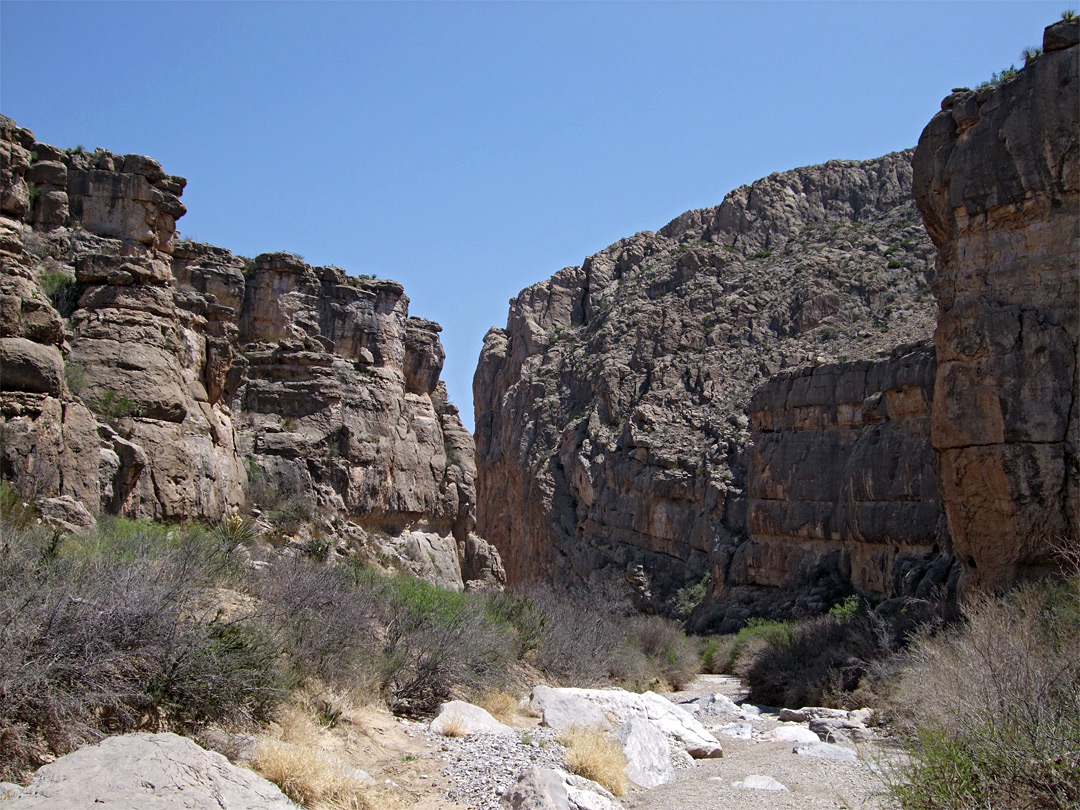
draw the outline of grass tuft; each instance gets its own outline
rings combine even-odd
[[[627,761],[618,742],[605,732],[599,729],[574,726],[566,730],[558,737],[558,741],[566,748],[565,756],[568,768],[574,773],[596,782],[616,796],[624,796],[628,790],[628,780],[626,774]]]

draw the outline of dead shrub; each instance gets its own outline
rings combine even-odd
[[[1074,808],[1080,805],[1080,575],[1066,581],[1023,585],[1004,598],[982,597],[963,609],[963,622],[938,636],[922,638],[911,651],[895,697],[894,713],[906,734],[911,763],[905,770],[893,773],[890,788],[903,808],[914,810],[998,807],[1025,808]]]
[[[466,727],[464,719],[459,715],[451,715],[441,726],[441,732],[442,736],[454,738],[466,737]]]
[[[273,646],[243,621],[224,621],[218,612],[199,609],[200,596],[217,582],[228,564],[203,532],[173,527],[165,529],[131,521],[103,521],[96,536],[69,541],[4,524],[0,555],[0,739],[4,739],[5,755],[0,758],[0,778],[17,778],[42,761],[44,754],[61,754],[107,733],[214,722],[236,723],[263,718],[280,695],[275,675]]]
[[[596,782],[616,796],[626,795],[628,788],[628,780],[625,773],[627,761],[618,742],[605,732],[599,729],[574,726],[566,730],[557,739],[566,749],[565,755],[567,766],[572,772]]]

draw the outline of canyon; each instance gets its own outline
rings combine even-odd
[[[730,632],[751,616],[814,614],[855,591],[877,602],[938,595],[950,599],[975,587],[997,588],[1052,568],[1055,548],[1079,543],[1077,488],[1078,212],[1077,25],[1069,19],[1046,28],[1043,53],[1008,81],[950,94],[912,152],[781,172],[734,191],[716,208],[686,213],[659,230],[629,237],[521,292],[511,303],[506,328],[488,332],[474,381],[479,531],[501,550],[511,584],[537,578],[580,589],[605,578],[628,582],[643,609],[678,615],[695,602],[690,627]]]
[[[249,515],[280,544],[394,565],[455,589],[542,581],[570,591],[613,580],[630,589],[639,609],[684,618],[695,631],[733,630],[752,616],[814,615],[855,591],[879,603],[998,587],[1052,570],[1055,548],[1078,543],[1078,266],[1077,25],[1068,19],[1046,28],[1043,53],[1011,78],[948,96],[913,150],[780,172],[731,192],[714,208],[686,212],[657,231],[634,234],[524,290],[511,301],[506,327],[488,331],[474,379],[475,443],[446,394],[439,324],[409,315],[409,299],[398,282],[354,275],[279,251],[248,258],[176,235],[185,181],[146,156],[57,149],[6,118],[0,120],[0,474],[54,526],[71,531],[109,514],[168,521]]]

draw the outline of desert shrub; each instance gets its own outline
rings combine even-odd
[[[50,754],[60,754],[107,732],[189,725],[208,721],[235,722],[262,717],[279,694],[274,676],[275,649],[242,622],[222,620],[221,612],[199,601],[226,566],[215,566],[211,548],[199,541],[172,544],[171,539],[127,521],[116,537],[109,536],[109,521],[88,541],[58,543],[55,535],[3,526],[4,541],[0,548],[0,742],[0,778],[18,777]]]
[[[542,617],[542,626],[532,662],[553,680],[580,685],[594,685],[608,682],[613,676],[618,677],[616,663],[620,652],[626,645],[631,632],[631,620],[635,613],[624,595],[610,587],[596,586],[586,595],[559,594],[547,586],[534,586],[524,590],[523,594],[533,601]]]
[[[38,276],[38,283],[57,311],[64,317],[70,316],[77,307],[79,299],[82,293],[82,285],[72,276],[59,270],[43,273]]]
[[[717,674],[727,671],[726,669],[734,659],[732,649],[735,643],[735,634],[710,637],[703,641],[701,655],[701,671],[708,673]]]
[[[497,719],[503,722],[509,722],[517,713],[519,705],[519,698],[512,693],[502,689],[491,689],[482,694],[476,703]]]
[[[408,577],[390,578],[382,615],[384,621],[381,683],[392,709],[407,714],[430,714],[451,697],[453,688],[458,687],[475,694],[502,683],[506,679],[507,665],[514,656],[514,640],[506,625],[493,621],[486,611],[482,599],[435,586],[425,581]]]
[[[374,689],[377,678],[377,663],[380,650],[377,634],[380,626],[378,589],[359,587],[350,571],[343,567],[326,567],[303,560],[286,558],[277,561],[263,572],[254,584],[254,591],[261,601],[256,622],[279,639],[279,646],[286,651],[285,665],[291,683],[299,683],[309,678],[318,678],[333,684],[352,683]]]
[[[752,618],[724,645],[727,653],[726,660],[716,660],[714,666],[718,664],[719,671],[726,673],[744,675],[746,668],[753,660],[757,653],[769,645],[784,643],[790,638],[794,624],[790,622],[768,620],[761,618]]]
[[[632,623],[634,631],[630,642],[640,649],[656,670],[657,674],[672,688],[677,690],[682,688],[692,680],[699,671],[699,656],[694,642],[688,638],[675,622],[656,616],[636,617]]]
[[[518,649],[517,656],[522,657],[537,649],[544,631],[545,617],[536,601],[526,596],[516,594],[509,590],[491,592],[484,597],[486,602],[485,609],[492,621],[506,625],[511,628],[516,636]]]
[[[626,795],[628,788],[628,781],[625,773],[627,762],[620,745],[608,734],[597,728],[575,727],[568,728],[557,739],[566,749],[565,755],[567,766],[570,771],[598,783],[616,796]]]
[[[913,646],[896,694],[895,712],[905,733],[911,761],[905,770],[894,773],[890,788],[903,809],[934,810],[949,808],[1074,808],[1080,805],[1080,577],[1074,575],[1069,581],[1022,585],[1004,599],[981,598],[963,610],[964,622],[934,637],[924,637]]]
[[[849,691],[855,688],[866,669],[866,662],[877,655],[881,648],[874,624],[866,611],[841,611],[809,619],[765,635],[762,646],[745,656],[742,668],[749,687],[748,699],[755,703],[793,707],[823,704],[830,693]]]

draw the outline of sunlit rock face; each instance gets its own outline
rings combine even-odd
[[[312,267],[294,255],[274,252],[246,260],[222,248],[178,239],[174,222],[186,211],[179,198],[186,183],[146,156],[55,149],[8,119],[0,119],[0,253],[0,350],[4,443],[1,453],[4,477],[38,503],[68,497],[79,503],[83,523],[104,512],[167,520],[194,518],[214,520],[235,512],[257,491],[296,506],[349,519],[351,538],[363,543],[365,533],[427,578],[459,588],[468,580],[497,581],[502,574],[497,556],[474,530],[474,446],[440,380],[444,357],[438,324],[409,316],[404,288],[394,281],[352,277],[336,267]]]

